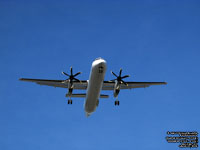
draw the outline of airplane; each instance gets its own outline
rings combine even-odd
[[[82,73],[80,72],[73,74],[73,69],[71,66],[70,70],[70,74],[63,72],[61,73],[69,77],[65,80],[57,80],[37,79],[21,78],[18,80],[23,81],[34,82],[41,85],[53,86],[54,87],[68,88],[68,92],[65,97],[69,97],[68,102],[68,104],[72,104],[72,100],[71,97],[78,97],[85,98],[84,109],[87,117],[91,115],[96,109],[99,104],[99,98],[107,98],[110,96],[108,95],[100,94],[101,90],[113,90],[113,95],[116,99],[114,104],[119,107],[118,93],[119,95],[120,90],[126,89],[139,88],[143,88],[148,87],[152,85],[164,85],[168,83],[164,82],[126,82],[122,79],[124,79],[130,76],[128,75],[122,76],[122,70],[121,68],[118,76],[114,72],[110,72],[117,78],[109,81],[104,81],[104,77],[106,72],[107,64],[105,60],[104,59],[99,57],[94,60],[92,64],[90,73],[89,80],[80,80],[76,78],[75,77]],[[73,93],[74,88],[75,89],[80,90],[86,90],[86,93],[78,94]]]

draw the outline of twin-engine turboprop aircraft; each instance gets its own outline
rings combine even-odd
[[[73,70],[71,66],[70,71],[70,75],[64,72],[61,72],[65,75],[69,77],[68,79],[64,80],[56,80],[36,79],[20,78],[21,82],[22,81],[34,82],[41,85],[44,85],[56,87],[68,88],[68,92],[65,97],[69,97],[68,104],[72,104],[72,100],[71,97],[85,97],[85,102],[84,106],[86,114],[86,116],[88,116],[93,112],[95,111],[99,103],[99,98],[107,98],[110,96],[101,94],[100,93],[101,90],[113,90],[113,94],[116,99],[115,101],[115,105],[119,105],[118,95],[121,89],[143,88],[148,87],[152,85],[157,85],[168,84],[165,82],[126,82],[122,79],[129,77],[129,75],[121,76],[122,72],[121,68],[118,77],[114,72],[110,72],[116,77],[116,79],[108,81],[104,81],[104,77],[106,70],[106,62],[105,60],[101,58],[97,58],[92,64],[89,80],[80,80],[74,77],[82,73],[80,72],[73,74]],[[73,94],[73,89],[86,90],[86,94]]]

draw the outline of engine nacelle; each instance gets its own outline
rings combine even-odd
[[[120,89],[115,89],[114,92],[114,97],[117,97],[120,91]]]
[[[117,97],[120,91],[120,85],[116,80],[114,87],[114,92],[113,93],[114,97]]]
[[[73,89],[74,88],[69,88],[68,91],[68,95],[72,95]]]
[[[69,82],[68,87],[68,95],[72,95],[73,89],[73,83]]]

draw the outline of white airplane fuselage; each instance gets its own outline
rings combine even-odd
[[[106,61],[104,59],[100,58],[101,59],[95,59],[97,60],[93,61],[92,65],[89,79],[88,84],[86,96],[84,107],[86,114],[86,116],[88,116],[93,112],[95,111],[99,101],[100,93],[100,92],[102,88],[103,83],[106,70]]]

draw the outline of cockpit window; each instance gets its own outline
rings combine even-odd
[[[103,73],[103,67],[101,65],[99,68],[99,73]]]

